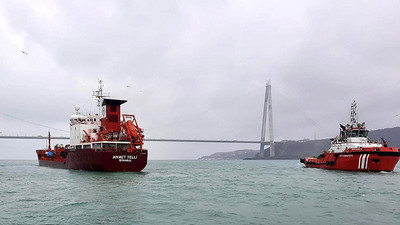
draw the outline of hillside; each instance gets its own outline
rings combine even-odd
[[[320,140],[311,140],[291,141],[275,142],[275,159],[297,159],[302,158],[308,156],[315,156],[319,155],[322,151],[328,149],[330,145],[330,139],[322,139]],[[230,160],[253,159],[261,159],[258,157],[259,151],[257,150],[239,150],[231,152],[221,152],[199,158],[199,160]],[[382,137],[387,141],[389,146],[400,147],[400,127],[393,128],[388,128],[370,131],[369,136],[372,140],[378,140],[380,141]],[[269,147],[265,152],[266,159],[269,159]]]
[[[254,155],[260,151],[254,150],[235,150],[237,151],[229,152],[218,152],[208,156],[204,156],[198,159],[199,160],[241,160],[245,158],[250,158],[256,156]]]

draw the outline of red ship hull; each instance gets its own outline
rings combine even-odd
[[[399,150],[396,148],[382,147],[380,148],[373,148],[361,150],[349,149],[343,152],[337,153],[324,153],[317,157],[307,157],[299,160],[302,163],[304,163],[305,167],[326,169],[335,170],[358,171],[370,171],[374,172],[385,171],[393,171],[396,165],[399,160],[400,154]]]
[[[147,164],[147,150],[128,152],[108,152],[96,151],[93,149],[77,149],[74,151],[69,151],[65,156],[62,154],[55,154],[52,158],[45,155],[46,150],[37,150],[39,166],[43,166],[57,168],[79,170],[99,171],[116,172],[138,172],[144,169]]]

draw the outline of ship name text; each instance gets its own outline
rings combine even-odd
[[[119,162],[131,162],[132,160],[136,160],[137,158],[136,154],[135,156],[133,155],[115,155],[111,158],[114,159],[118,159]]]
[[[341,155],[338,157],[353,157],[353,154],[347,154],[345,155]]]

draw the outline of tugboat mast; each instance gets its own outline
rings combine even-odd
[[[353,102],[351,105],[350,121],[350,124],[356,124],[358,123],[357,112],[357,104],[354,99]]]

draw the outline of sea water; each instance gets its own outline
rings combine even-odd
[[[347,172],[305,168],[296,160],[288,161],[149,161],[147,167],[141,172],[114,173],[79,171],[39,167],[37,161],[0,161],[0,224],[361,224],[400,224],[400,173],[398,165],[393,173]]]

